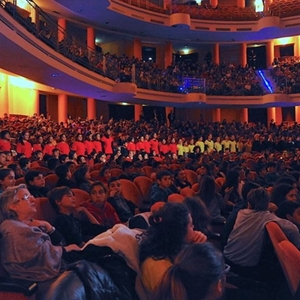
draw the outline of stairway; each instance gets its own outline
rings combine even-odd
[[[278,88],[276,82],[275,82],[270,74],[269,70],[257,70],[256,73],[257,75],[260,79],[260,83],[263,88],[265,93],[269,94],[272,93],[276,93],[278,92]]]

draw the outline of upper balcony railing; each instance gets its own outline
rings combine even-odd
[[[227,21],[254,21],[264,17],[272,15],[283,18],[285,17],[296,16],[300,14],[300,7],[299,0],[276,0],[269,6],[269,10],[262,12],[256,12],[254,7],[248,7],[242,8],[235,6],[219,6],[214,8],[207,4],[199,5],[192,1],[185,4],[178,4],[174,3],[169,5],[164,5],[164,0],[119,0],[121,1],[134,6],[144,9],[164,14],[182,13],[186,13],[190,15],[192,19]]]
[[[246,96],[261,95],[262,91],[258,83],[255,71],[250,68],[244,68],[223,64],[219,66],[211,63],[211,60],[204,65],[195,63],[187,64],[186,62],[174,64],[166,69],[160,69],[154,63],[146,62],[133,58],[129,58],[125,56],[119,57],[108,53],[104,54],[101,49],[92,49],[87,47],[86,43],[76,36],[68,34],[64,29],[59,26],[54,18],[44,12],[31,0],[27,0],[30,9],[25,10],[6,0],[0,0],[1,7],[6,11],[32,34],[54,50],[68,58],[74,62],[88,69],[118,82],[133,82],[140,88],[173,93],[207,93],[208,95],[239,96]],[[38,16],[38,20],[33,21],[30,16]]]

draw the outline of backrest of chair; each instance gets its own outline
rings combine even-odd
[[[186,198],[187,197],[193,197],[195,196],[195,192],[190,188],[188,187],[186,187],[180,190],[180,195],[181,195]]]
[[[221,188],[223,186],[225,182],[225,178],[221,177],[219,177],[215,179],[215,181]]]
[[[153,168],[150,166],[143,166],[143,170],[144,170],[146,176],[150,178],[151,175],[153,171]]]
[[[196,183],[192,185],[192,190],[196,193],[200,192],[199,191],[199,183]]]
[[[34,170],[40,172],[42,174],[44,175],[42,176],[47,176],[49,172],[49,169],[46,167],[40,166],[38,167],[30,168],[30,170]]]
[[[76,207],[80,206],[81,203],[86,201],[90,200],[90,195],[86,191],[79,189],[74,188],[72,189],[71,189],[74,194],[76,201]]]
[[[149,199],[149,195],[151,187],[153,183],[151,179],[145,176],[139,176],[134,179],[134,183],[137,187],[143,199],[143,201],[148,201]]]
[[[280,227],[276,222],[270,222],[266,224],[266,229],[268,233],[272,243],[276,251],[276,248],[280,242],[284,240],[288,240],[286,236]]]
[[[46,197],[38,197],[40,198],[35,198],[36,209],[37,211],[34,217],[35,218],[40,220],[44,220],[49,222],[50,224],[54,224],[57,214],[56,212],[50,203],[48,198]]]
[[[100,172],[100,170],[103,166],[105,164],[101,163],[97,163],[95,164],[94,165],[93,170],[99,170]]]
[[[185,169],[184,171],[186,175],[187,181],[189,181],[192,185],[198,182],[198,176],[196,172],[192,170]]]
[[[52,189],[57,186],[56,185],[57,183],[59,178],[58,177],[56,174],[50,174],[46,176],[45,177],[45,186],[51,190]]]
[[[183,195],[175,193],[174,193],[168,196],[168,202],[175,203],[182,203],[184,201],[185,197]]]
[[[95,170],[91,172],[90,171],[91,180],[94,181],[100,180],[99,170]]]
[[[116,168],[112,168],[110,171],[112,177],[119,177],[123,172],[123,170],[121,169]]]
[[[129,200],[133,202],[139,207],[141,207],[142,203],[142,197],[138,189],[134,183],[129,180],[125,179],[120,179],[120,181],[122,189],[122,193],[125,199]]]
[[[17,186],[21,184],[25,184],[25,178],[23,177],[19,177],[21,178],[16,179],[15,186]]]

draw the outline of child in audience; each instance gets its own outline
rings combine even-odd
[[[64,239],[64,245],[75,244],[82,248],[88,240],[103,232],[107,229],[105,226],[99,225],[99,222],[89,213],[85,207],[76,207],[76,200],[72,191],[69,187],[57,187],[49,192],[48,197],[51,204],[55,210],[58,214],[54,223],[54,225],[56,228],[62,235]]]
[[[168,196],[172,194],[172,192],[170,189],[171,183],[172,183],[171,179],[171,175],[169,171],[165,170],[158,172],[156,176],[156,183],[151,187],[150,194],[150,198],[151,204],[153,204],[159,201],[167,202]]]
[[[46,197],[49,190],[48,189],[45,185],[45,180],[43,175],[41,172],[34,170],[29,170],[25,175],[25,181],[28,189],[32,196],[36,197],[34,198],[41,197]]]
[[[114,208],[118,215],[119,219],[123,222],[127,222],[134,214],[138,213],[138,208],[133,202],[128,200],[123,197],[121,184],[118,178],[116,177],[111,177],[108,181],[109,197],[106,201],[111,204]]]
[[[98,181],[91,185],[90,192],[91,200],[81,203],[81,206],[86,208],[95,218],[100,224],[108,228],[112,227],[116,224],[121,223],[121,222],[115,210],[112,205],[107,202],[107,189],[103,183]]]

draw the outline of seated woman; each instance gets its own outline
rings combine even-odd
[[[15,174],[13,170],[9,168],[4,168],[0,169],[0,194],[4,192],[7,187],[11,187],[15,185],[16,180],[15,179]]]
[[[155,291],[153,299],[158,300],[212,300],[219,299],[223,294],[225,284],[224,263],[222,255],[214,246],[208,243],[190,245],[190,246],[181,251],[175,260],[174,265],[169,268],[169,269],[163,277],[161,282]]]
[[[55,210],[58,214],[54,224],[57,229],[63,236],[65,245],[74,244],[78,245],[79,247],[83,247],[86,241],[99,234],[106,231],[107,227],[100,225],[96,219],[88,212],[86,208],[82,207],[76,208],[76,200],[73,193],[70,188],[66,187],[57,187],[49,192],[48,197],[51,204]]]
[[[89,193],[90,187],[92,183],[91,178],[89,171],[89,166],[86,164],[85,164],[73,172],[72,178],[75,183],[76,188],[81,189]]]
[[[81,206],[86,208],[95,218],[100,224],[108,228],[110,228],[117,224],[121,223],[121,222],[114,208],[107,201],[107,190],[104,184],[98,181],[91,185],[90,192],[91,200],[81,203]]]
[[[148,295],[150,296],[161,280],[164,274],[173,264],[176,257],[183,247],[191,243],[199,243],[204,242],[208,239],[202,232],[193,230],[193,225],[191,216],[186,206],[181,203],[166,203],[164,206],[149,217],[149,222],[150,226],[147,232],[141,235],[142,239],[139,252],[140,260],[141,280]]]
[[[174,183],[178,190],[182,189],[186,187],[187,187],[191,188],[191,184],[188,180],[187,182],[185,171],[181,169],[176,169],[174,172]]]
[[[12,278],[18,278],[31,280],[39,282],[52,279],[60,274],[64,266],[62,259],[64,253],[73,250],[79,250],[79,246],[71,245],[64,247],[60,245],[60,236],[52,225],[45,221],[32,219],[36,212],[35,199],[29,192],[25,184],[19,186],[7,188],[0,196],[0,208],[3,215],[4,219],[0,226],[0,232],[2,236],[0,245],[2,265]]]

